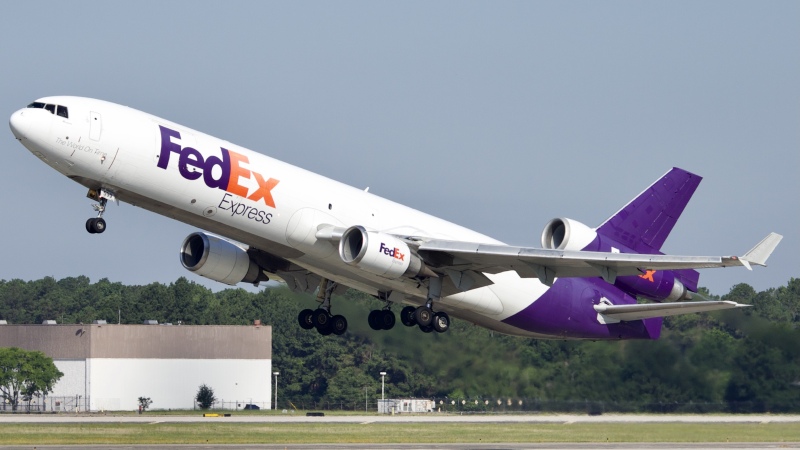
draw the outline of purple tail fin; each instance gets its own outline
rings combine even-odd
[[[646,254],[661,254],[660,249],[703,178],[679,168],[673,168],[595,230],[600,234],[607,236],[639,253]],[[680,270],[674,272],[690,290],[696,291],[699,278],[698,272],[693,270]]]

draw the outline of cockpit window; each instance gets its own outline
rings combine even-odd
[[[68,108],[65,106],[51,104],[47,104],[40,102],[31,102],[26,108],[32,108],[45,109],[53,114],[56,114],[61,117],[69,118],[68,112]]]

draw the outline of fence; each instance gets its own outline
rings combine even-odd
[[[238,400],[230,401],[220,400],[213,403],[211,409],[228,410],[254,410],[269,409],[271,406],[271,402],[257,402],[250,400]],[[195,409],[200,409],[196,403],[195,405]]]
[[[688,414],[717,413],[800,413],[800,402],[790,400],[766,402],[735,402],[727,403],[693,402],[686,403],[670,402],[613,402],[582,400],[563,401],[506,397],[500,398],[460,398],[456,399],[446,397],[430,399],[433,403],[432,412],[468,414],[502,414],[546,412],[584,414],[623,413]],[[316,410],[331,411],[335,410],[374,413],[379,412],[378,408],[380,401],[373,398],[354,401],[323,401],[289,400],[279,398],[278,410]],[[18,405],[16,413],[89,412],[90,398],[81,396],[67,396],[65,397],[47,397],[43,399],[34,399],[29,403],[21,399]],[[256,402],[249,400],[237,400],[231,401],[221,400],[213,404],[212,409],[230,410],[269,409],[272,402]],[[0,400],[0,412],[12,413],[11,404]],[[403,408],[395,408],[396,413],[404,413]]]
[[[791,401],[718,403],[712,402],[625,402],[576,400],[564,401],[505,397],[501,398],[462,398],[454,399],[445,397],[430,399],[435,403],[432,412],[470,414],[502,414],[546,412],[584,414],[623,413],[686,414],[719,413],[772,413],[800,412],[800,403]],[[279,409],[359,411],[373,413],[379,412],[380,399],[368,401],[300,401],[279,399]],[[402,413],[401,408],[396,408],[395,412]]]
[[[69,412],[86,412],[90,403],[88,397],[80,396],[66,396],[62,397],[56,397],[34,398],[29,402],[20,398],[16,412],[21,413]],[[0,411],[5,412],[13,412],[12,405],[8,402],[4,401],[0,401]]]

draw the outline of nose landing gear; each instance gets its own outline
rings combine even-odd
[[[102,216],[105,211],[108,200],[116,200],[114,194],[104,189],[97,190],[91,189],[87,192],[87,197],[98,202],[97,204],[93,204],[92,206],[98,214],[96,218],[91,218],[86,221],[86,229],[88,233],[95,234],[103,233],[106,229],[106,223]]]
[[[106,224],[105,220],[101,217],[91,218],[86,221],[86,229],[89,233],[94,234],[98,234],[104,232],[106,228]]]

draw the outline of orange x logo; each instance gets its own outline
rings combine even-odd
[[[639,278],[642,278],[651,282],[655,282],[654,281],[653,275],[655,274],[656,270],[647,270],[645,274],[639,275]]]

